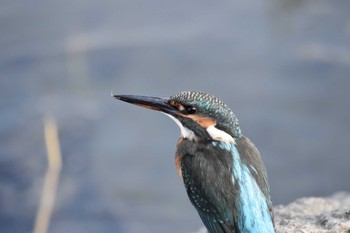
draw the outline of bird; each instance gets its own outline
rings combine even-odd
[[[230,108],[221,100],[213,95],[198,91],[183,91],[168,98],[133,95],[111,95],[116,99],[142,107],[162,112],[170,117],[180,128],[181,134],[176,147],[175,162],[178,173],[184,184],[187,194],[203,223],[209,233],[275,233],[272,203],[266,169],[259,152],[253,143],[243,135],[237,118]]]

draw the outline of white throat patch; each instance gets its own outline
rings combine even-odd
[[[168,116],[173,120],[175,121],[175,122],[179,127],[180,128],[182,137],[191,140],[195,139],[196,137],[193,131],[189,129],[188,128],[183,126],[180,121],[171,115],[166,113],[163,113]]]
[[[213,140],[221,141],[227,143],[235,143],[235,141],[233,137],[227,133],[221,130],[216,128],[215,125],[215,124],[206,128],[206,130],[210,136]],[[197,138],[193,131],[186,127],[182,125],[180,121],[170,114],[164,113],[164,114],[168,116],[173,120],[175,121],[175,122],[179,127],[180,128],[182,137],[187,139],[192,140]]]
[[[209,134],[211,137],[211,138],[215,140],[224,142],[229,143],[235,143],[235,141],[233,137],[227,133],[223,131],[216,128],[215,125],[211,125],[213,126],[210,126],[206,129]]]

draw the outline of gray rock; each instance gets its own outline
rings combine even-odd
[[[276,232],[281,233],[350,233],[350,193],[341,192],[333,195],[327,198],[321,198],[311,197],[299,199],[285,206],[281,205],[274,207],[275,215],[275,220]]]
[[[276,233],[350,233],[350,193],[340,192],[326,198],[312,197],[298,199],[295,201],[287,205],[279,205],[274,208],[275,216],[275,223]],[[196,233],[207,233],[207,231],[203,228]]]

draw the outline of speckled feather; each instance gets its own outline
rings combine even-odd
[[[261,168],[261,161],[260,156],[255,147],[246,137],[242,136],[238,139],[237,147],[242,147],[236,155],[239,161],[234,161],[234,156],[230,148],[235,145],[220,144],[220,142],[209,144],[204,142],[200,143],[184,139],[178,144],[176,156],[180,162],[183,180],[189,198],[196,209],[204,224],[210,233],[258,233],[273,232],[273,215],[265,168]],[[251,169],[244,172],[249,176],[243,176],[241,171],[243,167]],[[245,183],[257,184],[255,189],[254,186],[246,186]],[[250,202],[262,207],[254,206],[250,209]],[[243,148],[248,149],[249,153],[245,154]],[[252,193],[257,196],[251,196]]]
[[[179,118],[182,124],[190,129],[202,139],[198,141],[183,139],[179,141],[177,148],[176,159],[180,163],[182,177],[190,200],[210,233],[274,233],[272,206],[266,171],[258,151],[252,142],[242,134],[236,117],[227,105],[216,97],[202,92],[182,92],[169,98],[185,106],[196,106],[198,115],[212,118],[216,123],[215,127],[231,135],[234,139],[233,143],[226,143],[214,140],[207,135],[205,130],[191,120]]]
[[[183,181],[190,200],[196,209],[204,224],[210,233],[223,233],[236,232],[234,221],[235,189],[237,192],[237,188],[231,181],[233,163],[233,159],[230,155],[228,151],[220,150],[215,150],[211,145],[204,143],[197,143],[193,147],[193,141],[184,139],[178,146],[177,151],[177,155],[180,159]]]

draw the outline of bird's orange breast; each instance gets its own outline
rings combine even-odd
[[[182,175],[181,164],[181,160],[180,156],[176,155],[175,161],[176,165],[176,170],[177,168],[178,175],[181,179],[182,181]]]
[[[178,173],[178,177],[179,176],[181,180],[183,180],[181,166],[181,159],[182,159],[180,155],[178,154],[176,154],[175,159],[176,168]],[[177,148],[179,145],[183,141],[183,137],[180,137],[177,144]]]

